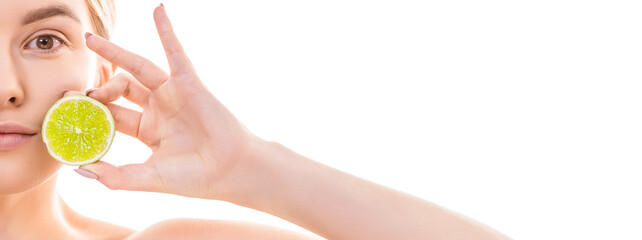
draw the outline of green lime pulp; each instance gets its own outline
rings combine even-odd
[[[111,132],[109,117],[100,107],[89,101],[78,99],[71,99],[60,104],[57,108],[52,111],[46,124],[46,136],[50,150],[64,160],[71,162],[82,162],[94,158],[108,148],[110,144],[109,140]]]

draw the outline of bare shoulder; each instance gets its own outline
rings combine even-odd
[[[75,238],[80,239],[90,239],[113,240],[120,240],[125,239],[132,235],[136,233],[136,231],[132,229],[114,224],[95,219],[87,218],[83,217],[76,221],[72,222],[73,228],[77,234]]]
[[[127,240],[168,239],[236,239],[240,240],[249,239],[275,239],[294,240],[313,239],[307,236],[287,230],[263,225],[244,222],[215,220],[178,218],[162,221],[152,225],[140,232],[131,235]]]

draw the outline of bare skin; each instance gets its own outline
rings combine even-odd
[[[61,165],[49,157],[45,147],[40,138],[39,131],[43,118],[48,106],[61,97],[63,91],[67,89],[83,89],[95,83],[99,71],[96,57],[84,47],[83,31],[91,31],[85,6],[82,1],[71,2],[67,5],[75,14],[78,20],[59,16],[28,23],[24,21],[28,15],[34,16],[34,10],[48,6],[52,2],[34,1],[3,1],[0,4],[0,62],[0,125],[21,125],[34,133],[27,143],[15,148],[3,148],[0,152],[0,239],[46,239],[56,235],[62,239],[80,239],[90,232],[100,233],[113,230],[113,234],[124,236],[125,228],[106,223],[101,230],[99,221],[86,221],[85,217],[72,211],[60,198],[55,191],[56,174]],[[37,43],[38,39],[52,43],[49,49],[39,49]]]
[[[112,64],[97,56],[86,47],[84,32],[93,32],[85,2],[81,0],[54,1],[24,0],[0,0],[0,65],[0,132],[5,124],[20,125],[34,133],[25,144],[18,147],[3,147],[0,151],[0,239],[124,239],[136,236],[142,240],[152,232],[159,232],[158,228],[151,227],[142,234],[128,228],[92,219],[76,212],[64,203],[56,191],[57,172],[62,165],[49,156],[40,135],[40,127],[47,109],[68,90],[80,91],[103,84],[109,80],[115,68]],[[296,235],[282,230],[235,222],[207,221],[222,237],[228,228],[230,234],[246,227],[252,229],[263,229],[264,234],[284,232],[291,235]],[[53,6],[63,6],[74,16],[54,15],[40,19],[34,17],[43,15],[41,10]],[[190,229],[189,225],[204,226],[203,220],[188,220],[182,219],[158,224],[181,226],[175,229],[178,233],[182,232],[181,228]],[[38,40],[51,44],[38,44]],[[0,138],[7,139],[6,135],[0,134]]]
[[[170,65],[170,74],[166,73],[149,61],[95,35],[82,35],[92,31],[83,0],[61,2],[78,18],[56,16],[36,21],[30,29],[22,26],[20,20],[32,10],[48,6],[52,2],[0,0],[0,106],[0,122],[15,122],[37,130],[48,107],[64,94],[79,94],[88,87],[101,86],[87,95],[107,104],[115,119],[117,131],[137,138],[152,149],[153,155],[142,164],[131,164],[117,167],[102,161],[80,167],[110,189],[168,193],[190,197],[221,200],[256,209],[285,219],[328,239],[507,239],[503,235],[480,223],[423,200],[341,172],[302,156],[280,144],[263,140],[250,132],[203,86],[176,37],[163,7],[155,8],[154,19]],[[93,220],[73,211],[60,199],[55,190],[56,172],[61,166],[48,155],[42,142],[34,139],[16,149],[0,150],[0,239],[49,239],[53,236],[68,239],[308,239],[308,237],[281,229],[248,223],[193,219],[176,219],[157,223],[140,232],[116,225]],[[54,53],[22,47],[41,28],[68,39],[69,45]],[[138,112],[110,103],[122,96],[143,108],[143,112]],[[116,65],[131,73],[111,77]],[[87,78],[96,80],[87,84]]]

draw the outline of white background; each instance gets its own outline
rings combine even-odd
[[[516,239],[642,239],[642,180],[641,169],[642,119],[642,9],[638,1],[572,1],[568,0],[520,1],[413,1],[406,0],[240,1],[164,1],[178,36],[207,86],[249,129],[265,139],[277,141],[306,156],[336,168],[425,199],[472,217]],[[272,216],[227,203],[159,194],[108,190],[104,186],[75,174],[70,167],[62,168],[59,184],[61,196],[75,209],[86,215],[140,230],[161,220],[175,217],[244,220],[304,231],[296,226]],[[154,27],[152,12],[158,1],[121,1],[117,1],[118,22],[114,42],[168,68]],[[105,160],[118,165],[144,161],[151,151],[133,139],[119,133]]]

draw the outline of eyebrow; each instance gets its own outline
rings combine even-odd
[[[59,16],[65,16],[71,18],[77,22],[80,22],[79,18],[67,7],[64,5],[50,5],[52,6],[45,7],[38,9],[32,11],[25,15],[22,20],[22,24],[25,25],[38,21],[48,18]]]

